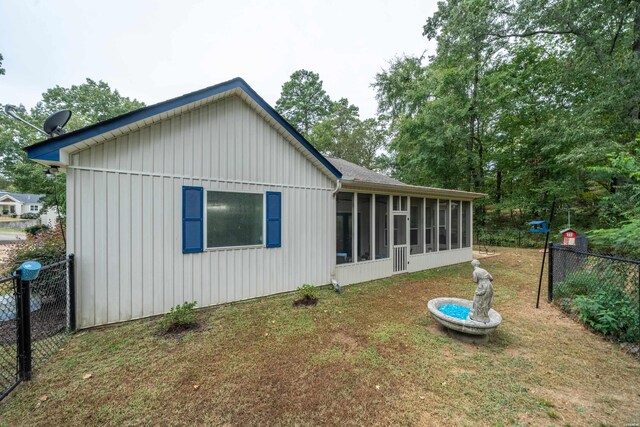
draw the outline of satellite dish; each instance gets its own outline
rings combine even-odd
[[[70,110],[61,110],[49,116],[46,120],[43,126],[45,132],[52,137],[61,135],[66,132],[63,128],[69,120],[72,114]]]

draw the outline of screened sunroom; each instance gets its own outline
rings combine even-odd
[[[330,159],[344,175],[340,191],[336,195],[336,241],[334,278],[343,285],[385,277],[404,272],[420,270],[472,260],[472,201],[482,194],[407,185],[388,177],[373,172],[339,159]]]

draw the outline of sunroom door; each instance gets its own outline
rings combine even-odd
[[[407,227],[408,217],[407,213],[393,213],[393,273],[399,273],[407,271],[408,259],[408,225]]]

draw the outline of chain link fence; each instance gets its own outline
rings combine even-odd
[[[1,399],[7,394],[19,383],[20,379],[17,352],[17,332],[18,322],[16,314],[16,299],[17,291],[14,277],[8,277],[0,280],[0,385]]]
[[[550,246],[549,263],[549,299],[565,311],[575,316],[591,328],[618,341],[636,343],[640,342],[640,260],[634,260],[580,250],[574,247],[554,244]]]
[[[43,266],[35,279],[31,281],[22,280],[22,276],[18,270],[15,275],[0,280],[0,399],[4,398],[18,384],[24,380],[29,380],[33,369],[37,369],[62,346],[69,332],[75,329],[75,313],[73,305],[74,293],[73,255],[70,255],[67,259]]]

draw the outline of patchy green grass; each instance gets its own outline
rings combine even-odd
[[[472,297],[474,287],[470,279],[471,267],[466,264],[409,274],[349,287],[340,296],[327,287],[319,289],[317,306],[293,308],[294,293],[197,311],[204,330],[188,333],[178,340],[156,336],[159,319],[149,319],[77,333],[56,357],[0,405],[0,425],[137,425],[156,424],[179,425],[318,425],[578,425],[639,423],[640,407],[640,364],[617,347],[583,328],[546,303],[534,310],[540,254],[536,251],[508,250],[502,255],[482,262],[494,276],[495,306],[505,320],[484,347],[453,341],[426,313],[427,300],[441,296]]]

